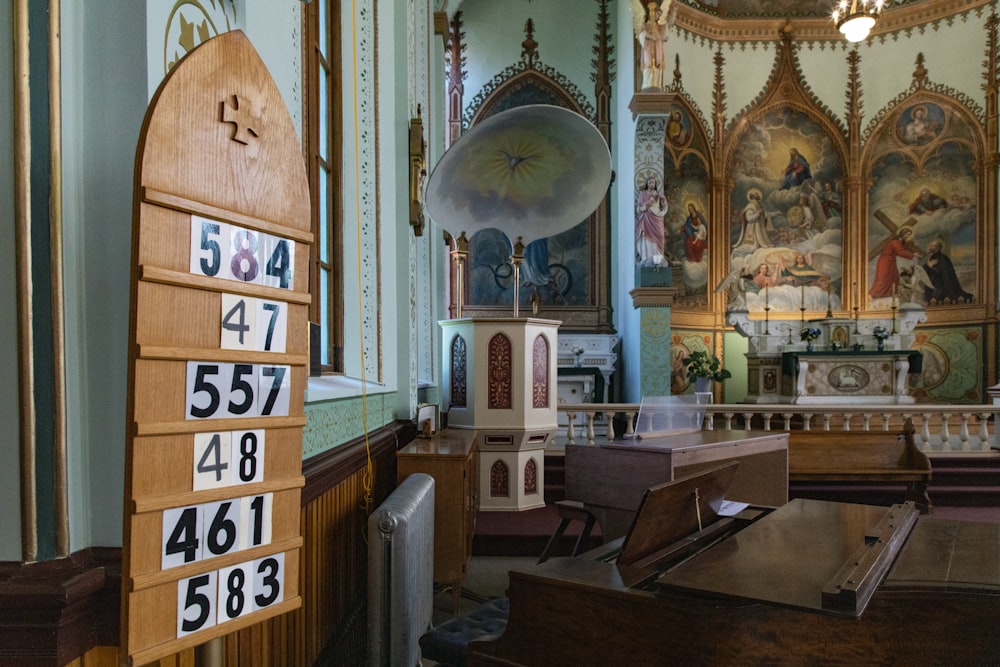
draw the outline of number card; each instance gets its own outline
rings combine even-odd
[[[178,580],[177,636],[181,637],[215,625],[216,621],[215,609],[216,605],[218,572],[214,571]]]
[[[182,636],[233,620],[249,613],[263,609],[282,601],[284,597],[283,583],[285,574],[285,563],[284,552],[183,579],[178,581],[177,609],[177,638]]]
[[[161,554],[161,569],[166,569],[272,543],[273,493],[265,493],[257,495],[164,510],[162,515]]]
[[[193,479],[192,490],[200,490],[245,484],[262,481],[264,474],[264,461],[265,431],[261,429],[207,433],[198,433],[194,435]]]
[[[221,337],[220,346],[224,349],[239,349],[282,353],[286,351],[288,307],[286,302],[266,300],[221,293]]]
[[[219,584],[219,600],[217,622],[220,624],[237,618],[253,611],[253,605],[255,574],[253,562],[247,562],[237,565],[220,569],[218,578]]]
[[[293,289],[294,241],[262,232],[247,229],[231,224],[192,215],[191,220],[190,251],[190,272],[199,275],[284,289]]]
[[[185,419],[233,418],[265,416],[288,416],[291,385],[291,367],[287,365],[260,365],[237,363],[187,361]]]
[[[242,498],[240,524],[245,529],[240,533],[241,541],[239,546],[241,550],[271,543],[272,536],[273,508],[273,494],[268,493],[255,496]]]

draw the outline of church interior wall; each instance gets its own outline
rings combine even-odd
[[[573,81],[591,104],[595,102],[593,86],[590,82],[593,54],[591,50],[594,40],[597,6],[595,2],[566,3],[555,0],[539,0],[529,3],[518,2],[498,3],[487,0],[463,0],[461,7],[465,36],[468,77],[464,81],[465,89],[464,104],[468,104],[497,74],[520,59],[526,21],[530,18],[534,25],[534,38],[538,45],[538,59]]]
[[[63,3],[62,22],[75,28],[62,31],[62,145],[63,217],[67,443],[70,494],[69,531],[71,551],[93,545],[119,545],[121,540],[129,304],[133,172],[137,139],[148,101],[146,59],[145,3],[126,5]]]
[[[19,460],[19,390],[16,373],[10,371],[18,367],[18,351],[15,345],[0,346],[0,365],[8,371],[3,379],[0,403],[0,456],[4,461],[15,462]],[[14,46],[12,16],[12,0],[0,0],[0,75],[0,90],[13,91],[13,68]],[[2,95],[0,99],[0,155],[4,173],[12,175],[14,166],[13,124],[14,116],[13,95]],[[17,513],[0,510],[0,533],[6,537],[0,543],[0,561],[19,559],[21,552],[20,522]],[[0,508],[18,508],[20,495],[20,467],[12,464],[0,466]],[[0,307],[6,313],[17,313],[17,300],[15,262],[6,260],[0,266]],[[12,177],[0,179],[0,220],[14,221],[14,185]],[[17,317],[0,317],[0,339],[10,341],[17,339]],[[11,249],[15,247],[14,224],[2,224],[0,228],[0,246]],[[7,254],[9,260],[13,256],[12,252]]]
[[[64,2],[63,53],[64,137],[63,154],[67,345],[71,549],[120,546],[128,288],[121,276],[129,274],[133,165],[136,140],[149,97],[163,75],[163,43],[167,19],[160,4]],[[424,240],[414,241],[407,220],[405,127],[413,111],[404,104],[378,106],[378,138],[357,147],[362,167],[355,170],[354,130],[346,131],[344,209],[348,231],[344,261],[349,296],[379,285],[362,318],[358,299],[347,297],[349,375],[329,384],[310,382],[302,457],[316,458],[394,421],[409,418],[415,401],[433,393],[433,376],[410,359],[424,348],[409,325],[420,318],[410,302],[412,278],[427,269],[432,273],[430,326],[444,316],[444,298],[446,263],[441,228],[429,223]],[[557,0],[509,3],[468,0],[463,5],[469,67],[464,100],[468,106],[498,72],[519,60],[526,18],[534,19],[540,58],[574,84],[593,103],[591,67],[596,2],[566,4]],[[621,344],[622,401],[639,401],[642,375],[641,318],[629,294],[635,283],[634,246],[635,156],[639,151],[630,105],[635,87],[630,13],[626,1],[611,3],[617,63],[613,81],[612,152],[616,175],[611,192],[611,304]],[[858,46],[865,107],[862,130],[910,86],[917,53],[924,53],[929,79],[984,107],[981,66],[986,39],[982,12],[970,12],[958,19]],[[276,79],[298,131],[302,132],[298,0],[234,2],[212,6],[223,13],[238,5],[231,27],[245,29]],[[775,59],[775,45],[723,45],[727,120],[751,105],[765,87]],[[804,85],[835,118],[843,117],[848,74],[847,47],[805,45],[798,51]],[[377,2],[384,26],[378,44],[379,99],[411,99],[405,11],[395,11],[391,2]],[[683,88],[704,120],[713,118],[715,44],[674,34],[667,52],[680,55]],[[719,325],[718,312],[706,309],[691,313],[673,307],[677,340],[697,339],[741,360],[747,341]],[[0,562],[20,559],[17,465],[0,468],[0,532],[8,537],[0,547]],[[0,455],[10,462],[19,459],[16,374],[10,373],[0,403]],[[966,350],[969,330],[991,334],[984,323],[944,320],[927,329],[944,349]],[[426,87],[432,91],[424,126],[443,127],[443,76],[433,66]],[[14,162],[10,108],[0,110],[0,154],[8,164]],[[0,272],[0,305],[17,311],[12,265]],[[363,34],[362,73],[374,74],[374,43],[371,32]],[[737,401],[746,394],[745,379],[735,367],[724,398]],[[12,183],[0,182],[0,218],[12,220]],[[12,0],[0,0],[0,35],[11,35]],[[428,131],[431,166],[443,151],[443,133]],[[16,339],[15,318],[0,320],[0,338]],[[17,368],[16,346],[0,349],[0,363]],[[977,348],[966,357],[988,365],[995,355]],[[14,247],[12,225],[0,227],[0,243]],[[344,38],[344,62],[349,70],[356,41]],[[10,63],[12,40],[0,40],[0,60]],[[987,277],[995,296],[998,280],[994,253]],[[10,67],[0,68],[0,87],[11,91]],[[351,105],[343,105],[344,128],[355,126]],[[432,61],[442,62],[440,37],[434,36]],[[360,259],[355,248],[376,236],[382,246],[366,246]],[[367,225],[359,237],[350,225],[356,219]],[[362,368],[359,350],[374,351]],[[722,219],[713,223],[722,236],[728,231]],[[364,374],[371,384],[363,393],[358,378]],[[428,351],[432,365],[438,353],[436,342]],[[359,121],[375,117],[366,107]],[[359,318],[369,327],[358,335]],[[414,257],[428,258],[430,269]],[[357,269],[367,270],[357,284]],[[995,219],[979,221],[995,228]]]

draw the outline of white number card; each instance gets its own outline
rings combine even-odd
[[[177,598],[177,638],[236,619],[246,614],[266,608],[282,601],[284,597],[283,585],[285,573],[284,552],[179,580]]]
[[[292,290],[295,247],[294,241],[227,223],[191,215],[190,253],[190,272],[198,275]]]
[[[286,365],[261,365],[237,363],[189,361],[187,365],[185,419],[239,418],[288,415],[291,386],[291,367]]]
[[[224,349],[239,349],[259,351],[286,352],[288,307],[285,302],[267,300],[221,293],[221,336],[220,347]]]
[[[161,566],[163,570],[271,543],[272,537],[273,507],[273,493],[260,494],[164,510],[162,515]]]

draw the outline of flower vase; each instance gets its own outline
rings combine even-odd
[[[877,349],[879,352],[884,351],[885,347],[884,341],[880,339],[877,342]]]
[[[574,366],[578,368],[582,367],[582,360],[580,356],[576,356],[574,360]]]
[[[812,352],[814,348],[812,341],[808,342],[806,348],[807,352]]]
[[[705,377],[695,377],[695,393],[711,393],[711,378]]]

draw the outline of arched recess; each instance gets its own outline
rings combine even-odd
[[[666,204],[666,212],[663,216],[663,257],[661,261],[649,256],[648,245],[638,242],[636,248],[636,262],[639,269],[670,266],[672,286],[676,289],[673,306],[674,313],[707,312],[709,307],[711,255],[707,248],[713,241],[711,222],[716,215],[712,205],[712,176],[715,172],[711,144],[701,113],[684,92],[678,89],[661,97],[661,103],[636,122],[636,152],[635,186],[636,236],[641,239],[650,220],[643,215],[644,203],[650,201],[649,187],[658,187]]]
[[[921,402],[982,403],[986,387],[995,383],[997,246],[995,223],[997,176],[982,112],[960,94],[928,82],[919,56],[912,86],[883,109],[872,121],[861,164],[867,177],[865,197],[867,225],[863,257],[864,294],[867,310],[885,312],[894,306],[926,308],[926,322],[919,327],[913,347],[922,353],[922,371],[911,379],[910,393]]]
[[[742,307],[759,314],[768,306],[772,315],[783,312],[819,316],[830,310],[844,315],[850,312],[845,299],[845,246],[859,234],[859,213],[849,209],[848,130],[805,87],[790,38],[784,40],[778,49],[775,64],[765,88],[755,102],[733,118],[725,138],[723,152],[725,210],[717,236],[726,244],[728,267],[713,272],[714,284],[726,287],[723,307]]]
[[[535,302],[541,316],[562,321],[561,330],[613,333],[610,304],[610,247],[608,219],[609,200],[606,196],[595,212],[568,231],[529,244],[521,270],[522,285],[519,291],[519,307],[527,309]],[[511,242],[497,230],[482,230],[469,239],[469,260],[463,264],[464,303],[462,312],[464,317],[492,317],[509,315],[513,305],[513,272],[510,266]],[[546,68],[530,63],[498,75],[478,106],[473,106],[470,125],[508,109],[528,104],[548,104],[571,110],[596,123],[593,108],[565,78]],[[456,294],[451,294],[452,312],[456,307]]]

